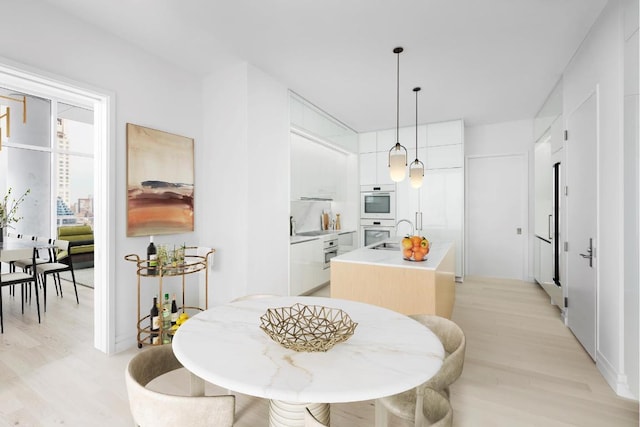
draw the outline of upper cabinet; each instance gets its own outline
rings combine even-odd
[[[456,247],[456,276],[463,277],[464,167],[464,124],[462,120],[455,120],[418,126],[417,131],[415,126],[399,128],[398,135],[394,129],[359,134],[360,170],[360,185],[385,184],[394,184],[389,175],[388,158],[389,151],[395,144],[397,139],[407,150],[407,161],[409,165],[416,157],[416,144],[418,149],[417,158],[425,164],[425,173],[423,185],[419,190],[410,186],[408,175],[402,182],[396,183],[396,220],[407,219],[413,223],[417,234],[422,234],[433,240],[454,242]]]
[[[318,198],[336,200],[344,200],[346,196],[346,189],[345,185],[348,181],[347,175],[348,171],[347,156],[343,153],[337,151],[292,132],[291,137],[291,200],[299,200],[305,198]]]
[[[292,130],[296,130],[302,133],[309,135],[312,139],[316,138],[347,152],[357,154],[358,152],[358,136],[356,132],[333,117],[313,105],[296,94],[292,92],[290,94],[291,110],[290,122]]]

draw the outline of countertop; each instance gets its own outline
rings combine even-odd
[[[321,238],[323,239],[327,236],[334,235],[338,235],[351,233],[355,233],[355,230],[347,229],[341,230],[326,230],[322,232],[323,233],[318,235],[308,236],[300,235],[290,236],[290,244],[302,243],[303,242],[320,239]]]
[[[372,249],[370,248],[383,242],[380,242],[340,255],[331,259],[331,263],[340,262],[366,264],[419,269],[428,269],[435,270],[439,265],[454,242],[444,241],[442,242],[431,242],[430,250],[425,261],[417,262],[404,260],[400,250],[384,250]],[[396,237],[385,240],[385,242],[399,242],[403,237]]]

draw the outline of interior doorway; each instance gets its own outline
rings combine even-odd
[[[597,242],[596,238],[597,224],[597,185],[598,179],[596,154],[597,150],[597,95],[594,91],[569,117],[567,123],[568,134],[567,149],[567,237],[568,242],[567,261],[567,324],[590,356],[595,360],[596,350],[596,333],[597,263],[596,252]]]
[[[115,159],[114,126],[113,119],[114,115],[113,94],[106,91],[100,91],[54,76],[27,71],[28,67],[17,64],[6,63],[0,64],[0,86],[45,99],[53,99],[60,100],[72,105],[85,106],[93,111],[93,156],[94,232],[94,278],[94,347],[108,354],[115,353],[115,341],[112,279],[114,268],[114,234],[113,227],[108,227],[109,219],[114,217],[115,176],[111,172]],[[0,163],[1,169],[7,170],[8,157],[0,152]]]

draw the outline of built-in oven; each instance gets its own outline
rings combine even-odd
[[[385,219],[394,220],[396,213],[396,207],[395,184],[387,184],[385,185],[367,185],[361,186],[361,201],[360,205],[361,213],[360,218],[373,219]]]
[[[361,246],[364,247],[390,238],[395,236],[395,220],[361,219],[360,224],[361,230]]]
[[[339,248],[337,235],[326,238],[323,243],[324,259],[324,269],[330,269],[330,260],[338,255],[338,248]]]

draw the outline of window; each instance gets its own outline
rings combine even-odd
[[[93,224],[93,112],[89,109],[27,94],[18,94],[10,89],[0,88],[0,111],[11,110],[11,133],[9,138],[3,131],[3,151],[6,150],[7,167],[0,171],[0,181],[17,196],[30,189],[30,194],[20,208],[21,221],[15,225],[16,232],[39,236],[55,236],[56,225],[65,224]],[[21,99],[25,95],[26,122],[23,122],[23,105],[12,99]],[[0,127],[6,128],[5,122],[0,120]]]

